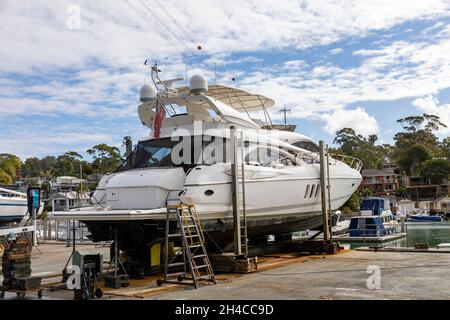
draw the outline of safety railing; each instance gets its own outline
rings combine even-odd
[[[73,235],[74,237],[73,229],[75,226],[75,240],[78,242],[86,242],[91,240],[88,237],[90,234],[86,226],[82,223],[78,221],[72,222],[74,221],[61,220],[46,218],[39,221],[37,225],[40,237],[44,243],[48,240],[59,241],[73,241]]]
[[[359,171],[362,169],[363,163],[360,159],[351,156],[340,154],[334,154],[330,153],[330,158],[336,161],[339,161],[344,163],[351,167],[351,168],[356,170]],[[330,163],[331,164],[332,164],[331,160]],[[336,163],[337,162],[333,163],[336,164]]]

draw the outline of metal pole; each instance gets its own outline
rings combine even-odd
[[[327,183],[328,209],[328,215],[327,215],[329,223],[329,227],[330,233],[329,232],[330,238],[331,241],[332,237],[332,227],[331,220],[330,222],[332,212],[331,201],[331,192],[330,173],[330,165],[329,152],[328,145],[326,145],[326,157],[327,171],[326,169]]]
[[[33,246],[36,246],[37,244],[37,229],[36,212],[36,208],[33,207],[32,212],[33,224],[34,228],[33,235]]]
[[[114,229],[114,252],[115,256],[114,259],[115,275],[115,279],[117,282],[118,274],[118,235],[117,226],[115,226]]]
[[[75,222],[75,220],[72,221],[73,227],[73,231],[72,229],[73,235],[72,243],[73,245],[73,252],[75,252],[76,248],[76,237],[75,239],[76,235]]]
[[[322,205],[323,223],[323,229],[324,241],[329,241],[330,239],[328,220],[328,212],[327,208],[328,204],[328,193],[326,189],[327,188],[326,171],[326,167],[325,150],[324,141],[320,139],[319,143],[320,155],[320,176],[321,198]]]
[[[247,255],[248,251],[248,233],[247,228],[246,209],[245,180],[245,154],[244,146],[245,148],[244,135],[242,131],[241,132],[241,149],[240,147],[241,155],[241,163],[242,185],[242,210],[244,225],[244,237],[245,235],[244,250],[245,254]]]
[[[186,86],[188,85],[188,75],[187,60],[187,48],[185,48],[184,57],[185,70]]]
[[[239,169],[237,163],[237,144],[236,129],[233,125],[230,128],[230,138],[232,158],[231,168],[232,180],[232,206],[234,226],[234,249],[236,255],[242,255],[241,239],[240,216],[239,191],[238,171]]]

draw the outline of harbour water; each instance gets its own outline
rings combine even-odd
[[[414,247],[414,243],[428,243],[429,247],[434,247],[441,243],[450,243],[450,221],[446,221],[439,223],[415,223],[411,222],[406,224],[407,230],[407,237],[402,239],[392,241],[384,244],[384,246],[389,247]],[[350,247],[353,249],[358,247],[367,246],[367,243],[352,243]]]

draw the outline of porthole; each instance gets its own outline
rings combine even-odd
[[[214,194],[214,191],[209,189],[204,192],[204,193],[206,196],[210,196]]]

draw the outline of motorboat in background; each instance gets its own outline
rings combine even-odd
[[[444,218],[440,215],[431,215],[425,210],[421,210],[420,212],[413,215],[410,215],[408,221],[415,222],[443,222]]]
[[[12,223],[18,223],[22,221],[27,215],[28,211],[26,194],[16,191],[3,188],[0,188],[0,226],[5,225]]]
[[[364,216],[367,217],[371,216],[375,216],[379,217],[382,223],[387,227],[397,227],[398,223],[397,219],[391,210],[391,206],[389,198],[377,197],[367,197],[362,200],[360,207],[360,216]]]
[[[26,193],[21,192],[4,188],[0,188],[0,227],[7,225],[16,223],[20,223],[29,218],[27,202],[27,197]],[[42,201],[40,207],[38,214],[38,216],[42,214],[44,205]]]

